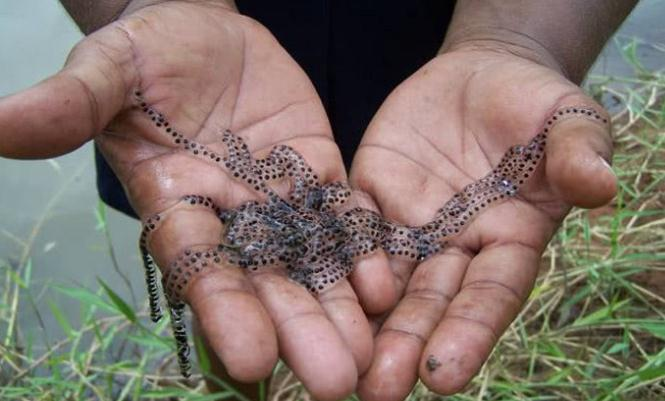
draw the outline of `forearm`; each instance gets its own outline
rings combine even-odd
[[[607,40],[618,27],[636,4],[638,0],[559,0],[555,1],[543,0],[458,0],[454,15],[441,51],[446,51],[466,46],[487,48],[492,47],[519,54],[559,70],[572,81],[577,83],[581,81]]]
[[[167,1],[165,0],[59,0],[63,6],[82,32],[87,35],[117,19],[121,16],[147,6]],[[217,2],[232,9],[236,10],[234,0],[207,0],[211,2]],[[206,0],[199,0],[200,3]]]

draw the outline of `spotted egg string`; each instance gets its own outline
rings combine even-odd
[[[557,110],[546,119],[540,132],[528,143],[511,147],[496,166],[485,176],[469,184],[449,199],[436,213],[432,221],[419,227],[411,227],[388,221],[375,212],[358,207],[336,215],[336,211],[352,194],[346,183],[336,182],[321,185],[318,177],[303,157],[290,146],[276,145],[264,159],[254,159],[247,145],[241,137],[228,130],[221,131],[221,141],[227,150],[225,156],[183,135],[160,113],[145,101],[141,92],[136,90],[134,97],[137,106],[174,145],[201,159],[216,164],[230,175],[266,197],[266,202],[251,201],[229,210],[221,209],[208,197],[187,194],[180,199],[180,203],[208,209],[223,223],[225,232],[216,248],[199,250],[187,249],[163,272],[161,285],[167,302],[176,344],[178,362],[182,375],[188,378],[191,372],[190,351],[184,317],[185,303],[182,295],[193,277],[214,266],[229,264],[251,271],[267,265],[285,267],[289,278],[304,286],[315,295],[329,288],[352,272],[354,260],[374,252],[380,247],[391,255],[416,261],[425,259],[441,251],[452,237],[459,235],[480,212],[492,204],[515,196],[543,158],[548,134],[556,123],[572,117],[582,117],[604,124],[608,121],[591,107],[566,107]],[[156,322],[162,317],[156,264],[149,251],[149,237],[164,220],[167,213],[162,212],[145,219],[139,243],[148,291],[151,319]],[[290,180],[291,190],[287,199],[281,199],[267,183],[282,179]]]

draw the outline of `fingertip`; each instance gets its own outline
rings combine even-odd
[[[354,270],[349,278],[363,308],[367,314],[381,314],[393,308],[398,300],[398,287],[387,254],[380,247],[377,251],[370,255],[356,261]],[[369,193],[354,188],[351,199],[346,203],[345,208],[360,207],[382,214]]]
[[[357,384],[358,370],[354,355],[336,326],[330,320],[320,304],[301,286],[276,273],[267,271],[250,276],[259,298],[268,311],[276,327],[280,355],[315,399],[325,401],[343,399],[353,392]]]
[[[355,360],[356,366],[359,373],[365,372],[371,363],[373,350],[373,334],[368,319],[363,311],[353,290],[346,281],[342,281],[319,296],[319,301],[327,316],[337,329],[339,333],[351,351]]]
[[[430,390],[442,395],[452,395],[462,390],[477,373],[491,351],[494,341],[488,341],[488,335],[484,330],[454,323],[449,320],[444,320],[431,337],[422,354],[419,364],[419,374],[422,381]]]
[[[96,39],[86,38],[77,44],[69,55],[66,65],[60,72],[25,90],[0,99],[0,155],[16,158],[43,158],[61,155],[76,149],[99,133],[126,104],[129,82],[135,82],[135,70],[133,65],[131,44],[124,35],[113,29],[103,29],[91,35]]]
[[[226,272],[216,271],[203,275],[192,283],[188,293],[195,294],[189,297],[192,309],[209,345],[221,361],[229,375],[235,380],[248,383],[259,381],[269,376],[278,359],[278,346],[275,332],[271,319],[259,301],[250,289],[243,274],[228,267]]]
[[[358,260],[354,270],[349,278],[359,299],[361,305],[367,314],[380,314],[389,310],[394,307],[398,300],[396,284],[394,275],[390,267],[388,259],[384,251],[380,250],[368,257]]]
[[[85,104],[87,98],[75,95],[70,82],[57,75],[37,84],[25,90],[0,99],[0,155],[7,157],[24,159],[35,158],[42,158],[61,155],[77,148],[90,139],[94,133],[87,120],[83,122],[81,110],[90,110]]]
[[[330,380],[324,381],[320,383],[314,382],[305,385],[315,399],[321,401],[336,401],[346,399],[356,390],[357,384],[357,374],[353,374],[345,377],[338,377],[338,380],[334,381]]]
[[[321,320],[311,319],[311,321],[296,329],[283,327],[279,338],[282,356],[316,401],[334,401],[346,398],[355,391],[357,386],[358,372],[353,354],[347,347],[330,322],[321,315]],[[283,334],[290,331],[290,335]]]
[[[607,161],[611,159],[612,146],[607,127],[582,119],[572,119],[560,123],[554,128],[547,146],[547,154],[546,173],[549,180],[558,194],[567,202],[578,207],[591,208],[602,206],[610,201],[615,195],[617,191],[617,179]]]
[[[388,331],[380,334],[376,340],[374,358],[370,367],[358,383],[357,393],[362,401],[396,401],[403,400],[409,393],[417,381],[417,371],[419,358],[423,344],[419,339],[393,331]]]
[[[344,399],[353,393],[357,385],[358,372],[354,358],[332,326],[328,326],[327,330],[308,329],[298,330],[292,338],[280,337],[280,344],[285,358],[296,374],[315,399],[323,401]],[[317,345],[311,344],[312,338],[306,338],[312,334],[317,334]],[[305,344],[299,356],[295,356],[302,344]]]

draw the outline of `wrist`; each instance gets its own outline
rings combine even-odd
[[[121,17],[132,13],[142,8],[167,2],[170,0],[60,0],[62,5],[82,32],[87,35],[111,23]],[[203,3],[217,3],[232,10],[237,10],[235,6],[234,0],[190,0],[188,1],[192,2]],[[181,0],[186,3],[187,0]]]
[[[535,61],[561,72],[568,79],[579,84],[607,40],[628,14],[638,0],[568,0],[546,1],[512,0],[458,0],[443,48],[444,51],[470,46],[512,53]]]
[[[505,54],[522,58],[544,66],[557,72],[569,79],[575,81],[567,67],[556,58],[548,48],[533,37],[513,30],[489,26],[479,26],[460,29],[453,32],[449,32],[438,54],[456,51],[473,51],[494,52],[500,54]]]
[[[129,0],[128,3],[122,12],[117,16],[118,18],[123,16],[128,15],[140,9],[150,6],[157,5],[163,3],[173,2],[175,0]],[[237,8],[234,0],[178,0],[178,2],[187,3],[200,3],[214,4],[228,9],[237,12]]]

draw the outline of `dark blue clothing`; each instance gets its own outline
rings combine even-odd
[[[298,0],[280,1],[254,0],[235,0],[240,12],[253,18],[265,25],[306,72],[316,88],[327,111],[336,141],[348,168],[365,129],[372,117],[388,94],[401,82],[432,58],[440,47],[456,1],[434,0]],[[96,157],[98,190],[105,203],[136,218],[119,181],[98,151]]]

